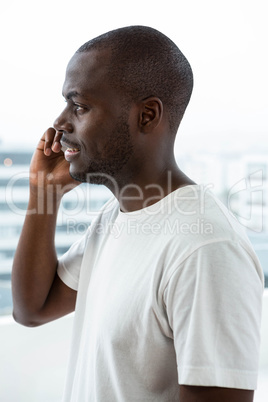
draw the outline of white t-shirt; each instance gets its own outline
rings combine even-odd
[[[68,251],[59,261],[58,274],[65,284],[78,291],[71,353],[64,401],[85,402],[179,401],[179,384],[214,386],[255,390],[257,381],[263,277],[262,270],[243,229],[218,199],[204,187],[195,185],[181,188],[154,204],[142,210],[123,214],[116,199],[109,201],[92,224],[85,236]]]

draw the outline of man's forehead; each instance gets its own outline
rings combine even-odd
[[[88,91],[92,91],[96,90],[105,83],[107,74],[107,68],[109,61],[109,56],[103,51],[94,50],[90,50],[85,52],[75,53],[69,62],[67,67],[65,81],[63,87],[63,94],[65,97],[69,91],[73,92],[75,91],[81,94]]]
[[[102,50],[91,50],[83,52],[76,52],[68,63],[66,73],[80,72],[83,73],[83,72],[88,73],[100,70],[106,70],[109,60],[109,56],[106,51]]]

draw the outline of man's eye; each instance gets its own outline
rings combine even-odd
[[[78,104],[75,104],[74,102],[74,109],[76,113],[81,113],[85,112],[86,108]]]
[[[64,101],[68,104],[68,106],[72,108],[72,109],[75,114],[78,113],[80,114],[85,112],[88,108],[87,107],[80,104],[78,104],[74,102],[72,101],[74,100],[70,100],[68,99]]]

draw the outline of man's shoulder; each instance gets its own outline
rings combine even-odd
[[[209,240],[213,241],[222,239],[227,240],[242,239],[247,242],[247,237],[245,228],[239,222],[232,212],[211,190],[211,186],[199,185],[189,186],[177,190],[172,199],[172,206],[169,213],[166,217],[169,222],[179,230],[179,234],[189,241],[192,236],[195,244],[196,242],[207,243]]]
[[[119,211],[119,204],[117,199],[113,196],[96,212],[92,223],[93,225],[102,222],[102,223],[111,221],[115,220],[118,215]]]

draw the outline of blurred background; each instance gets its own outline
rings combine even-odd
[[[215,1],[211,0],[143,1],[127,2],[120,0],[98,2],[61,0],[33,1],[9,0],[0,4],[0,36],[1,40],[0,69],[1,92],[0,101],[0,400],[4,402],[53,402],[60,401],[65,377],[73,315],[43,327],[34,329],[24,328],[15,323],[11,316],[12,306],[10,277],[12,261],[27,207],[28,191],[28,171],[32,153],[41,135],[53,122],[64,107],[64,101],[61,95],[66,66],[75,51],[86,41],[109,30],[128,25],[148,25],[162,31],[176,43],[189,60],[193,68],[195,83],[193,95],[178,133],[175,150],[178,164],[194,181],[210,186],[245,227],[263,267],[266,283],[268,287],[268,145],[267,96],[268,92],[267,17],[268,6],[266,0],[235,0]],[[85,231],[93,216],[111,195],[103,186],[82,186],[65,197],[59,215],[56,239],[57,250],[60,256]],[[267,292],[265,289],[259,387],[254,401],[263,402],[267,400],[268,384],[268,335],[268,319]]]

